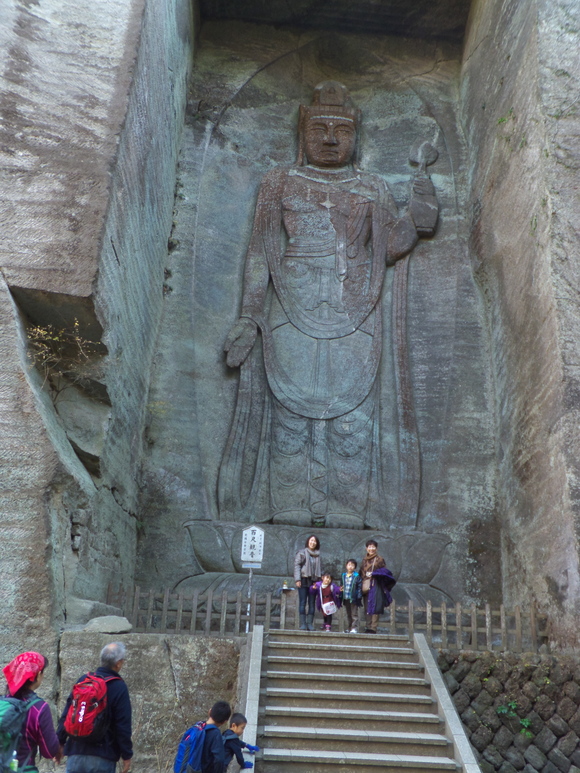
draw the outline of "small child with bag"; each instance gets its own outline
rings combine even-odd
[[[332,577],[330,573],[326,572],[322,574],[322,580],[315,583],[311,586],[310,593],[315,594],[316,602],[316,608],[322,612],[323,618],[322,630],[331,631],[332,621],[332,616],[337,612],[341,605],[341,594],[340,587],[332,582]]]

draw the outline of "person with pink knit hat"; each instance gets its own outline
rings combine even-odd
[[[25,773],[33,773],[37,771],[36,756],[38,752],[47,759],[54,759],[58,764],[62,757],[62,747],[56,735],[49,706],[45,701],[38,697],[34,691],[41,685],[48,661],[45,656],[33,651],[29,651],[17,655],[3,670],[7,683],[6,697],[23,702],[28,708],[21,736],[16,751],[16,757],[19,769]]]

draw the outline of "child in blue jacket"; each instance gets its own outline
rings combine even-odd
[[[357,566],[357,561],[351,558],[346,561],[346,571],[341,574],[341,585],[342,599],[347,615],[347,626],[346,631],[352,633],[358,633],[359,617],[359,608],[362,604],[362,580],[359,574],[356,570]]]

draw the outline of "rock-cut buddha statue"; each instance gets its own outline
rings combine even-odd
[[[409,254],[421,236],[433,235],[438,217],[437,199],[424,162],[415,177],[408,209],[401,215],[382,177],[359,170],[356,162],[361,117],[342,83],[327,81],[315,87],[312,105],[300,107],[298,160],[296,166],[275,168],[265,175],[260,188],[245,267],[241,314],[226,339],[227,366],[241,369],[236,410],[220,471],[218,496],[220,519],[239,522],[261,522],[335,528],[389,528],[381,513],[383,493],[389,479],[381,463],[379,387],[383,346],[383,286],[387,269]]]

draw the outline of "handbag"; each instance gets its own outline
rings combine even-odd
[[[365,577],[362,582],[362,593],[363,595],[367,595],[369,593],[371,585],[372,579],[372,577],[370,578]],[[374,571],[374,567],[376,562],[376,558],[375,558],[372,565],[371,572]]]
[[[331,616],[337,612],[337,606],[333,600],[327,602],[323,602],[322,595],[322,588],[320,588],[320,592],[321,604],[322,611],[325,616]]]

